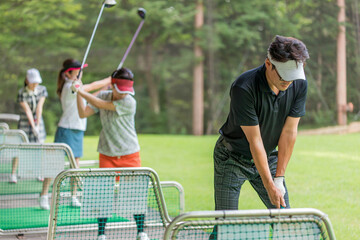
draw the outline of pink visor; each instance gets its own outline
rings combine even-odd
[[[64,72],[68,72],[73,70],[77,70],[81,69],[81,65],[80,67],[71,67],[65,70]],[[88,66],[88,65],[86,62],[83,67],[84,68]]]
[[[112,80],[111,81],[115,88],[118,93],[128,93],[134,95],[133,80],[126,79],[122,79],[112,78]]]

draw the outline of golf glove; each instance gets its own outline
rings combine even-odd
[[[72,93],[77,93],[78,91],[81,87],[81,82],[79,81],[74,81],[72,85],[71,86],[71,90],[74,92]]]
[[[284,177],[282,176],[280,177],[276,177],[274,178],[274,182],[275,186],[279,189],[283,197],[284,197],[284,196],[286,192],[286,190],[284,184]]]
[[[36,124],[34,128],[32,128],[32,131],[36,138],[40,137],[39,136],[40,127],[37,125]]]

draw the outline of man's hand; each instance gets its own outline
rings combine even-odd
[[[272,186],[274,187],[267,189],[268,195],[272,204],[278,208],[282,207],[281,206],[285,208],[286,206],[286,204],[283,196],[280,190],[274,185]]]
[[[74,81],[71,86],[71,90],[75,93],[77,93],[82,86],[82,85],[81,81],[77,81],[79,80],[75,81]]]
[[[285,196],[286,192],[286,190],[284,184],[284,177],[282,176],[278,177],[276,177],[274,178],[274,182],[275,186],[279,189],[283,197]]]

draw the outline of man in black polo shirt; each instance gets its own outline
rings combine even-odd
[[[214,172],[215,210],[237,210],[240,190],[243,183],[248,180],[267,208],[289,208],[290,204],[284,177],[286,168],[291,156],[296,139],[299,120],[305,113],[305,103],[307,92],[307,84],[304,71],[305,62],[309,57],[307,49],[303,42],[294,38],[276,36],[268,49],[267,57],[264,64],[240,75],[232,85],[230,92],[231,101],[229,114],[225,123],[219,131],[221,135],[216,144],[214,151]]]

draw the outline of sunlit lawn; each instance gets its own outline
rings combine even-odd
[[[328,214],[338,239],[359,239],[360,231],[360,134],[343,135],[298,136],[293,156],[289,164],[286,174],[287,185],[289,190],[292,208],[316,208]],[[162,181],[170,180],[179,182],[184,187],[186,202],[186,211],[203,210],[214,210],[213,185],[213,169],[212,150],[218,136],[208,136],[200,137],[177,135],[139,135],[141,150],[142,166],[155,169]],[[241,191],[239,209],[261,209],[265,207],[247,182]],[[84,155],[83,160],[98,159],[98,154],[96,150],[98,137],[85,137],[84,144]]]

